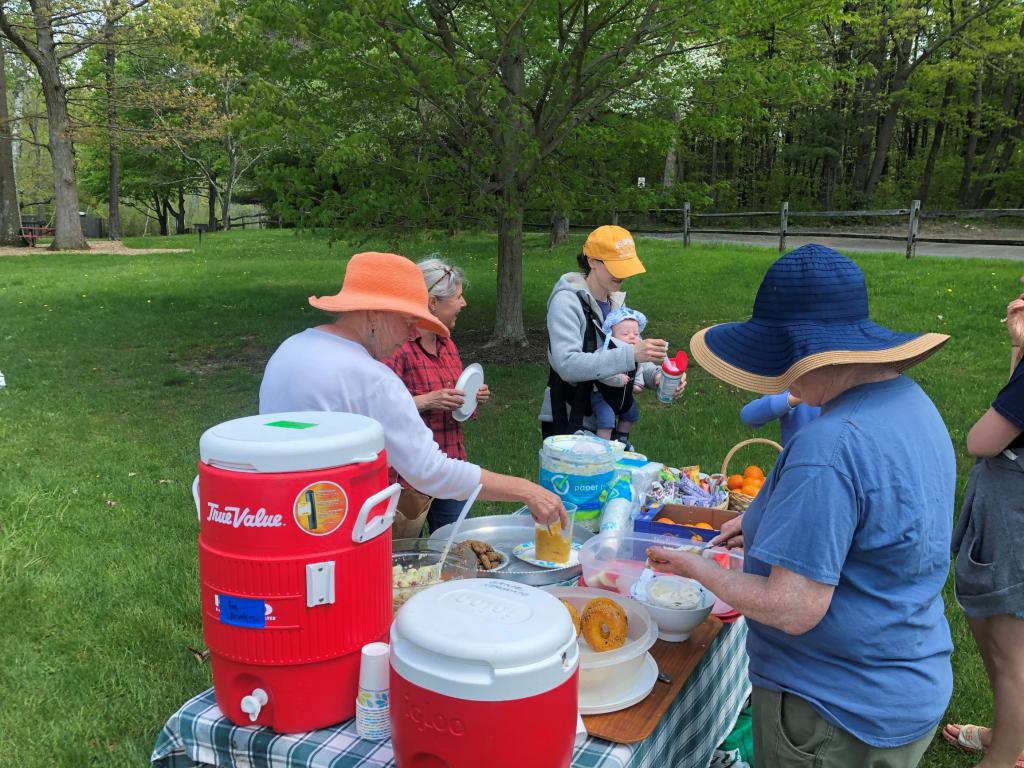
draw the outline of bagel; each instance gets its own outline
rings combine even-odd
[[[594,598],[585,605],[581,615],[580,634],[595,652],[604,652],[622,647],[626,642],[628,630],[628,618],[623,608],[611,598]]]
[[[579,613],[573,605],[564,599],[559,600],[566,608],[570,616],[575,631],[578,637],[580,633],[581,618]]]

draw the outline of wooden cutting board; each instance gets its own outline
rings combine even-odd
[[[650,735],[675,699],[723,625],[717,617],[709,616],[707,620],[695,630],[686,642],[669,643],[658,639],[649,651],[658,664],[659,672],[667,674],[672,678],[670,683],[657,681],[651,693],[642,701],[626,709],[611,713],[596,715],[586,715],[582,718],[589,735],[614,742],[627,744],[641,741]]]

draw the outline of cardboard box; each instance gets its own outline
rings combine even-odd
[[[709,541],[718,534],[723,523],[737,517],[739,513],[727,510],[671,504],[647,508],[634,520],[634,531],[641,533],[649,533],[698,541]],[[693,523],[703,522],[712,525],[713,529],[708,529],[693,527]],[[655,522],[655,518],[663,517],[673,520],[675,524],[671,524]]]

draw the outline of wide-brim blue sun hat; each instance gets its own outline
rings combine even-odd
[[[725,323],[700,330],[690,340],[691,353],[700,366],[716,377],[740,388],[764,394],[786,391],[792,382],[807,372],[830,365],[860,363],[887,364],[901,372],[931,356],[950,337],[944,334],[899,332],[881,326],[869,319],[866,283],[862,271],[854,262],[822,244],[808,244],[795,249],[771,264],[757,292],[751,319],[745,322]]]

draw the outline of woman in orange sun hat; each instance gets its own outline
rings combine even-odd
[[[545,524],[567,519],[560,497],[523,478],[494,473],[466,461],[449,458],[439,448],[417,410],[413,397],[398,376],[380,361],[399,349],[420,328],[447,339],[450,329],[429,311],[427,290],[422,274],[413,262],[397,254],[369,252],[353,255],[347,265],[341,290],[336,295],[309,298],[309,304],[332,315],[333,320],[286,338],[268,361],[260,389],[260,413],[300,411],[336,411],[362,414],[382,424],[389,464],[417,490],[429,496],[465,500],[479,483],[483,500],[513,501],[527,504],[535,521]]]

